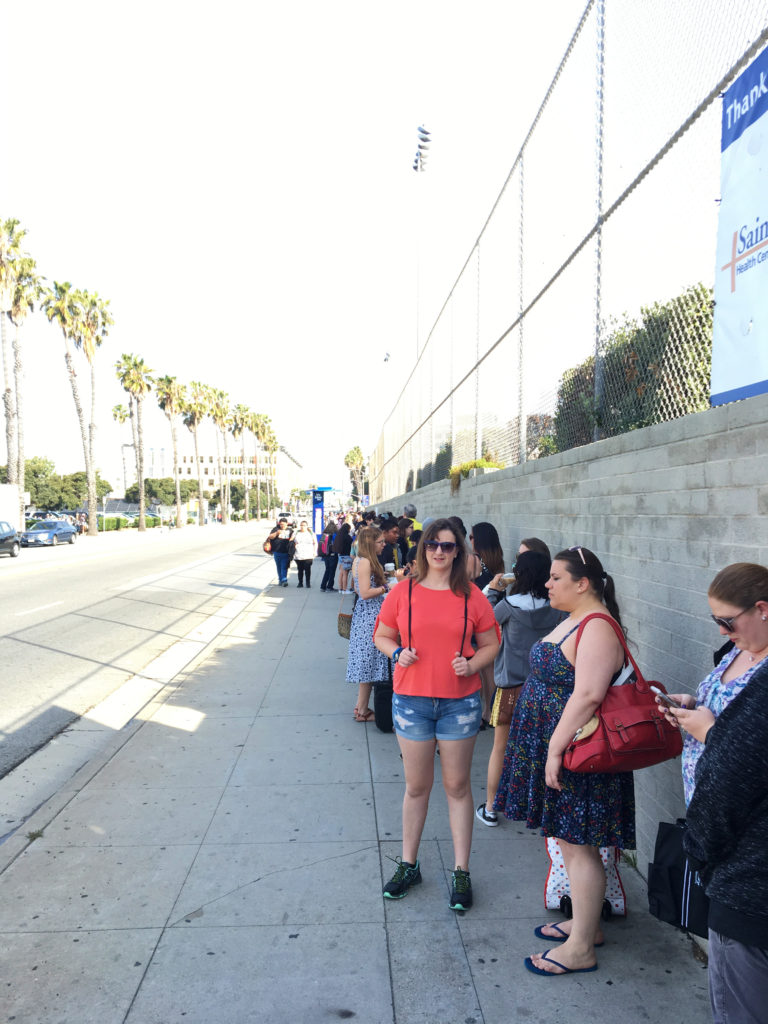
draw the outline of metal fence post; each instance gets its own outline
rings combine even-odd
[[[596,250],[595,283],[595,355],[594,378],[594,409],[595,421],[593,431],[593,441],[600,440],[604,401],[604,362],[601,347],[601,330],[602,240],[603,218],[603,168],[604,148],[603,143],[604,109],[605,59],[604,53],[605,39],[605,0],[597,0],[597,46],[596,51],[597,73],[596,163],[597,181],[597,229],[595,238]]]
[[[518,329],[519,333],[518,344],[518,416],[519,420],[518,433],[518,463],[522,465],[527,459],[527,419],[524,403],[524,292],[523,283],[524,261],[524,148],[519,159],[520,186],[519,237],[519,322]]]

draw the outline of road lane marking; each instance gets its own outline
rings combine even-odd
[[[16,617],[30,614],[44,610],[63,604],[63,600],[55,602],[24,611],[15,613]]]

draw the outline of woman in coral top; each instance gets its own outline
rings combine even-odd
[[[393,682],[393,721],[403,758],[406,786],[403,807],[403,851],[394,876],[383,889],[385,898],[402,899],[410,887],[422,881],[417,855],[433,783],[435,748],[439,744],[443,784],[447,799],[455,855],[449,907],[455,910],[467,910],[473,902],[468,868],[474,813],[470,782],[471,761],[482,712],[480,669],[492,664],[500,646],[493,609],[480,590],[469,581],[463,541],[447,518],[430,522],[419,543],[413,574],[390,591],[379,614],[374,637],[375,646],[395,662]],[[474,634],[476,651],[470,643]]]

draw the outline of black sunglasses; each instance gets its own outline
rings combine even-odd
[[[424,541],[424,547],[434,552],[439,549],[447,553],[453,552],[456,547],[456,543],[453,541],[443,542],[434,540]]]
[[[749,611],[755,606],[753,605],[731,617],[717,616],[713,614],[709,615],[715,623],[723,628],[728,632],[733,632],[733,624],[737,618]]]

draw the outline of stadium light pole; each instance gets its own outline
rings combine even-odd
[[[422,124],[417,130],[418,143],[412,167],[415,172],[420,175],[425,172],[428,160],[431,134]],[[416,238],[416,358],[418,361],[419,353],[420,329],[420,241],[421,231],[417,227]],[[417,199],[417,211],[420,209]]]

